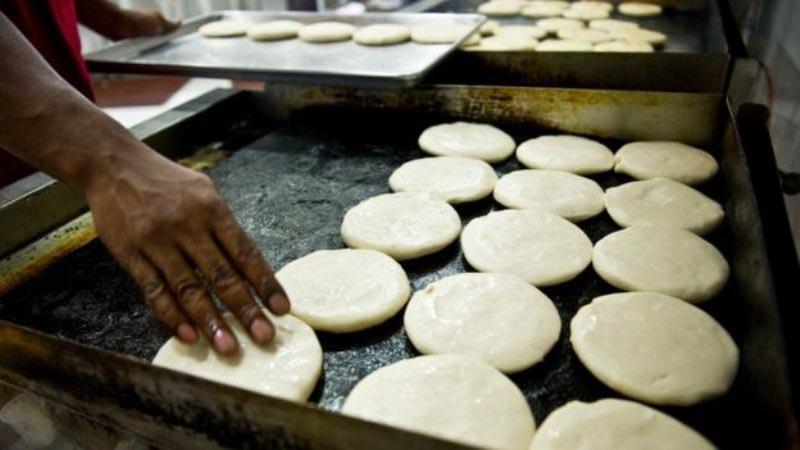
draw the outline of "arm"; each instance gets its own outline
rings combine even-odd
[[[130,10],[121,8],[109,0],[76,0],[76,6],[78,17],[80,22],[98,33],[110,39],[115,40],[163,34],[170,32],[177,28],[179,23],[168,21],[156,11],[144,11]]]
[[[196,340],[195,326],[201,330],[218,351],[229,354],[237,349],[237,342],[214,306],[196,268],[226,306],[237,316],[256,342],[265,343],[271,340],[275,331],[250,294],[250,285],[274,313],[281,314],[289,310],[288,300],[262,255],[236,222],[207,176],[173,163],[145,145],[64,82],[35,51],[4,15],[0,13],[0,93],[0,147],[82,192],[93,214],[99,236],[114,257],[129,272],[140,287],[157,320],[168,330],[187,343]]]

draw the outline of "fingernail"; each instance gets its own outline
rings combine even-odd
[[[255,319],[251,324],[250,328],[253,336],[257,342],[262,343],[266,343],[272,340],[273,336],[273,329],[265,320],[261,319]]]
[[[222,329],[219,329],[214,333],[213,338],[214,344],[218,351],[225,354],[233,352],[236,348],[237,344],[233,337],[229,333]]]
[[[276,314],[283,314],[288,313],[290,309],[290,305],[289,301],[286,296],[280,293],[274,293],[269,297],[268,302],[269,309]]]
[[[196,342],[197,338],[197,334],[194,328],[188,324],[182,322],[177,329],[177,335],[180,340],[188,343],[192,343]]]

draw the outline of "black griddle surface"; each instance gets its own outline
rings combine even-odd
[[[276,269],[314,250],[343,248],[338,230],[345,211],[363,199],[389,191],[387,181],[392,171],[407,160],[427,156],[418,149],[417,138],[423,128],[449,119],[421,115],[415,118],[386,112],[364,115],[327,111],[280,124],[255,141],[238,150],[209,172],[245,230],[258,244]],[[150,360],[167,337],[152,320],[133,283],[97,241],[73,253],[0,301],[0,318],[86,344]],[[619,397],[585,370],[573,352],[568,341],[568,323],[577,310],[596,296],[615,291],[589,269],[567,284],[541,289],[555,302],[563,322],[559,342],[540,365],[512,376],[527,398],[538,424],[554,409],[573,399],[588,401],[604,397]],[[310,400],[326,409],[338,410],[352,387],[368,373],[393,362],[418,355],[402,330],[402,312],[381,326],[360,332],[342,335],[318,334],[324,350],[324,374]],[[719,448],[739,448],[748,442],[747,390],[739,379],[728,395],[690,408],[661,408],[709,437]],[[442,277],[470,270],[457,242],[437,254],[403,263],[415,291]],[[702,305],[741,343],[741,304],[730,287],[718,298]],[[579,224],[593,242],[618,228],[605,213]],[[463,223],[501,207],[490,200],[457,207]],[[498,124],[519,142],[542,134],[542,130]],[[605,188],[630,181],[624,176],[608,173],[592,177]],[[725,230],[706,237],[726,254],[729,244]],[[523,168],[513,157],[495,167],[499,175]],[[720,201],[720,187],[714,183],[701,189]],[[605,141],[615,151],[622,143]]]

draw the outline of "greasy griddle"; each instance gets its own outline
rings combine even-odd
[[[366,114],[341,110],[305,114],[286,122],[260,123],[238,129],[248,139],[257,132],[261,137],[239,148],[233,144],[243,136],[232,135],[219,145],[234,152],[209,172],[240,222],[277,268],[316,249],[342,248],[338,227],[346,210],[365,198],[390,191],[386,183],[391,172],[405,161],[425,156],[415,142],[424,127],[451,119],[422,113],[412,116],[385,111]],[[150,360],[168,336],[157,328],[134,285],[97,241],[50,267],[37,278],[14,291],[0,301],[0,318],[61,337]],[[525,394],[539,424],[553,409],[572,399],[588,400],[618,395],[602,385],[579,363],[568,342],[568,323],[578,308],[596,296],[615,291],[589,268],[575,279],[562,285],[541,289],[555,302],[563,322],[560,340],[541,364],[511,377]],[[356,382],[379,367],[418,354],[404,334],[401,313],[380,326],[357,333],[338,335],[318,333],[324,350],[324,372],[311,400],[327,410],[338,410]],[[690,408],[661,408],[702,432],[721,448],[738,448],[752,439],[748,390],[739,378],[727,396]],[[469,270],[457,242],[435,255],[403,263],[415,291],[444,276]],[[730,286],[721,296],[703,305],[741,344],[741,303]],[[606,213],[578,224],[594,242],[617,228]],[[457,207],[464,223],[500,206],[489,200]],[[519,142],[540,135],[544,130],[495,122]],[[629,181],[624,176],[608,173],[592,177],[605,188]],[[724,227],[708,238],[727,255],[731,246]],[[495,167],[499,176],[522,167],[513,157]],[[700,188],[716,199],[723,200],[718,179]],[[615,151],[622,143],[605,141]]]

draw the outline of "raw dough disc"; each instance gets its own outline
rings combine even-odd
[[[480,44],[482,40],[482,38],[479,32],[475,32],[467,37],[461,44],[461,48],[476,46]]]
[[[737,371],[739,356],[737,347],[729,335],[714,319],[701,309],[675,298],[655,293],[622,293],[598,297],[577,312],[570,324],[570,342],[579,359],[594,376],[613,389],[632,398],[655,404],[688,406],[725,394],[733,382]]]
[[[356,29],[353,25],[341,22],[319,22],[307,25],[300,29],[298,33],[300,39],[308,42],[317,43],[324,43],[350,40]]]
[[[544,29],[552,33],[557,33],[559,30],[569,28],[584,28],[584,22],[580,20],[556,17],[552,18],[547,18],[541,19],[536,22],[536,26]]]
[[[490,163],[500,162],[506,159],[513,153],[516,144],[510,136],[498,128],[485,124],[461,122],[442,124],[429,127],[421,134],[418,140],[421,149],[430,154],[445,156],[459,156],[480,159]]]
[[[405,331],[413,344],[422,354],[460,354],[480,358],[505,373],[514,373],[528,368],[541,361],[559,338],[561,323],[558,311],[546,295],[517,276],[508,274],[460,273],[434,282],[414,294],[406,309],[404,320]]]
[[[630,16],[643,17],[656,16],[662,14],[662,8],[660,5],[647,3],[635,2],[628,2],[626,3],[622,3],[618,5],[618,10],[621,14]]]
[[[610,40],[611,38],[607,32],[599,29],[579,28],[575,28],[573,29],[562,29],[557,32],[557,36],[561,39],[567,40],[588,42],[593,44]]]
[[[437,23],[425,24],[416,26],[411,29],[411,38],[413,42],[424,44],[451,44],[457,42],[466,34],[471,30],[469,26],[446,22],[442,23]]]
[[[523,6],[521,12],[523,16],[532,18],[549,17],[559,17],[563,11],[567,9],[568,5],[564,2],[548,1],[530,1]]]
[[[594,47],[594,51],[599,52],[638,53],[651,53],[655,51],[652,45],[646,42],[623,40],[613,40],[615,41],[597,43]]]
[[[213,351],[202,336],[195,344],[189,345],[181,342],[175,338],[171,338],[161,347],[153,360],[153,364],[202,378],[267,395],[301,402],[307,400],[317,382],[322,368],[322,350],[313,329],[292,315],[274,316],[265,309],[264,314],[268,316],[275,326],[276,332],[275,338],[270,344],[263,346],[254,343],[232,314],[226,312],[223,317],[238,340],[241,347],[236,355],[223,358]]]
[[[365,200],[352,208],[345,214],[341,229],[342,238],[349,247],[374,249],[385,253],[399,261],[411,259],[435,253],[450,244],[458,237],[461,227],[460,219],[457,212],[447,202],[423,194],[402,192],[404,193],[382,194]]]
[[[534,25],[504,25],[495,30],[494,35],[500,37],[521,35],[530,39],[538,39],[544,37],[548,32],[541,28]]]
[[[296,37],[303,24],[299,22],[290,20],[276,20],[252,25],[247,31],[247,36],[251,39],[259,41],[267,41],[287,39]]]
[[[199,27],[198,31],[201,36],[208,37],[236,37],[245,35],[248,29],[251,24],[244,22],[229,20],[221,20],[223,21],[218,21],[207,23]]]
[[[595,271],[608,283],[622,290],[631,291],[660,292],[694,303],[706,301],[721,291],[729,277],[729,266],[722,254],[712,245],[688,230],[659,227],[631,227],[609,234],[595,244],[592,261]]]
[[[617,40],[641,42],[645,42],[655,46],[663,45],[667,39],[667,35],[656,31],[640,28],[625,28],[619,29],[619,28],[608,31],[611,37]]]
[[[513,0],[492,0],[481,4],[478,8],[478,12],[489,16],[513,16],[519,14],[524,2]]]
[[[409,40],[411,32],[409,26],[398,24],[372,24],[359,29],[354,33],[353,37],[354,41],[360,44],[376,46],[391,45],[402,43]]]
[[[690,185],[700,184],[714,177],[718,170],[718,164],[712,155],[700,149],[676,142],[660,141],[644,141],[626,144],[618,150],[615,156],[615,172],[623,173],[640,180],[658,177],[666,177]]]
[[[334,333],[358,331],[381,323],[393,316],[404,306],[410,295],[409,281],[402,267],[389,256],[374,250],[339,249],[317,251],[291,262],[278,271],[276,276],[291,301],[292,313],[315,329]]]
[[[492,20],[488,20],[482,24],[479,29],[480,35],[484,36],[488,36],[493,34],[496,29],[500,27],[499,21]]]
[[[613,19],[597,19],[589,22],[589,28],[602,30],[607,31],[618,29],[636,29],[640,27],[637,23],[628,21]]]
[[[548,51],[557,52],[588,52],[593,50],[593,47],[591,43],[581,41],[558,39],[548,39],[538,43],[536,50],[542,52]]]
[[[582,8],[573,8],[563,11],[562,16],[566,18],[575,19],[586,21],[609,18],[610,13],[604,9],[592,7]]]
[[[342,408],[344,414],[481,448],[508,449],[522,449],[529,445],[535,430],[535,422],[525,398],[513,382],[491,366],[477,359],[458,355],[429,355],[404,360],[379,369],[362,379],[351,391]]]
[[[605,190],[605,204],[611,218],[621,227],[644,226],[660,226],[685,229],[701,235],[709,232],[719,226],[724,217],[724,212],[720,204],[696,190],[681,183],[665,178],[657,178],[645,181],[631,182]]]
[[[581,273],[591,262],[592,244],[588,237],[575,225],[564,219],[552,214],[531,210],[502,210],[474,219],[464,228],[461,238],[461,243],[465,258],[473,268],[483,272],[511,273],[519,276],[535,286],[548,286],[566,282]]]
[[[497,176],[492,167],[486,162],[471,158],[442,156],[418,159],[406,162],[393,172],[389,179],[389,185],[394,192],[425,192],[450,203],[455,204],[479,200],[489,195],[492,191],[497,180]]]
[[[599,173],[611,170],[614,165],[614,155],[608,147],[598,142],[583,137],[568,135],[543,136],[523,142],[516,151],[516,156],[522,164],[529,168],[536,169],[545,169],[566,171],[582,175]]]
[[[694,430],[664,413],[636,402],[608,398],[589,403],[572,401],[550,413],[537,431],[529,450],[572,450],[591,446],[591,450],[639,450],[643,449],[656,450],[715,450],[714,446]]]
[[[521,209],[531,209],[554,214],[574,222],[581,221],[600,214],[604,209],[603,190],[595,181],[569,172],[534,169],[513,171],[500,178],[496,185],[494,192],[494,197],[499,203],[508,208]]]
[[[570,9],[598,9],[603,10],[609,12],[613,11],[614,6],[610,3],[605,1],[593,0],[578,0],[580,1],[575,1],[570,4]]]
[[[464,50],[473,51],[495,51],[499,52],[518,51],[534,51],[537,45],[537,41],[521,34],[505,34],[487,37],[481,40],[480,44],[475,46],[464,48]]]

